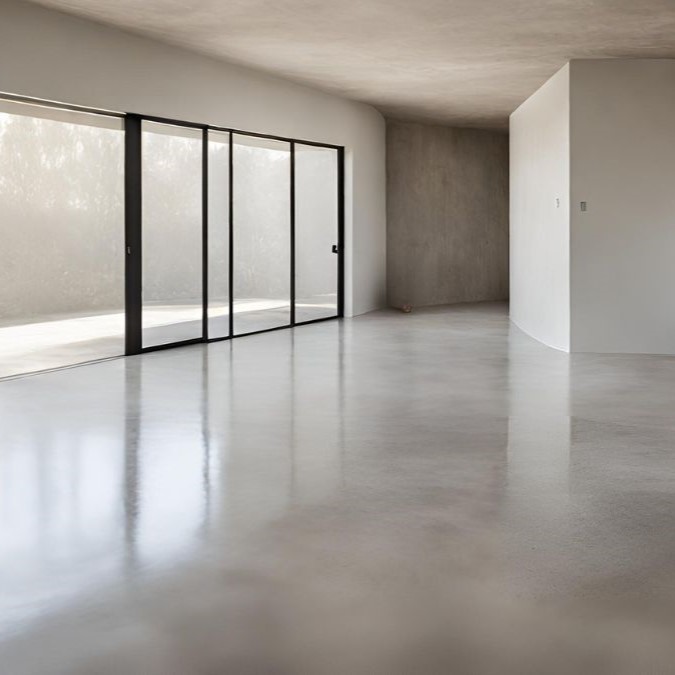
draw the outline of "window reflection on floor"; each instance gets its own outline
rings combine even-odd
[[[88,589],[117,583],[127,577],[175,565],[201,541],[212,510],[211,492],[220,468],[219,457],[212,452],[202,398],[180,399],[173,409],[170,399],[159,413],[139,413],[142,398],[155,398],[166,385],[161,377],[142,378],[142,369],[125,367],[125,361],[104,363],[106,387],[90,393],[96,399],[83,418],[77,406],[77,382],[87,371],[68,371],[73,391],[55,397],[34,433],[27,424],[12,425],[0,451],[0,556],[3,610],[0,616],[0,634],[20,630],[23,624],[74,602],[87,602]],[[204,370],[190,368],[180,374],[181,382],[192,391],[203,391]],[[12,411],[10,402],[2,414],[22,420],[29,412],[24,404]],[[191,424],[175,423],[181,414],[190,416]],[[167,435],[167,420],[175,421]]]
[[[17,660],[32,659],[41,664],[52,658],[45,637],[52,627],[57,636],[79,621],[88,627],[103,624],[105,640],[111,635],[111,621],[122,606],[138,618],[144,600],[154,594],[163,598],[176,581],[214,566],[220,589],[221,570],[239,570],[241,552],[268,542],[287,515],[340,494],[350,480],[359,479],[360,470],[349,467],[345,446],[343,322],[328,322],[293,331],[282,331],[239,340],[161,352],[4,382],[0,386],[0,639],[9,673]],[[65,660],[77,658],[71,641]],[[85,638],[77,646],[90,647]]]

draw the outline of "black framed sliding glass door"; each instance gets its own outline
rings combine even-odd
[[[142,348],[153,347],[203,338],[202,240],[202,130],[147,121],[143,120],[141,129],[142,233]]]
[[[340,231],[339,188],[339,154],[338,149],[294,143],[295,224],[295,323],[335,317],[339,315]]]
[[[233,310],[234,314],[233,335],[241,335],[291,325],[291,143],[276,140],[233,134]]]
[[[344,215],[344,151],[342,147],[130,113],[117,113],[2,94],[0,98],[0,280],[0,378],[125,354],[129,355],[183,344],[219,340],[342,316],[343,276],[342,238]]]
[[[207,329],[208,339],[222,339],[230,336],[230,269],[231,265],[230,248],[230,213],[231,209],[230,200],[231,160],[231,133],[211,130],[208,133],[208,205],[206,233],[207,237],[207,316],[208,322]]]

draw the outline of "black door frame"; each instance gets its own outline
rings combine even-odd
[[[209,343],[336,319],[344,317],[344,146],[296,139],[160,117],[127,113],[125,118],[125,292],[125,355],[132,355],[201,343]],[[188,340],[144,347],[142,341],[142,125],[144,121],[186,128],[200,129],[202,133],[202,337]],[[233,177],[234,173],[233,148],[235,135],[280,141],[290,144],[290,322],[282,326],[234,335],[233,287],[234,237]],[[298,322],[295,315],[296,246],[295,233],[296,190],[295,181],[295,145],[303,145],[335,150],[337,154],[338,205],[337,232],[337,313],[333,316]],[[229,134],[228,236],[229,240],[228,268],[229,288],[229,335],[222,337],[208,337],[208,294],[209,186],[208,144],[210,131]]]

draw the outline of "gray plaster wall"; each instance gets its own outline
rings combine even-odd
[[[675,79],[675,59],[584,59],[570,61],[570,221],[570,264],[571,352],[675,354]],[[586,211],[581,211],[581,202],[586,202]]]
[[[505,133],[394,121],[387,122],[387,293],[389,306],[413,305],[418,306],[507,299],[509,292],[509,138]]]

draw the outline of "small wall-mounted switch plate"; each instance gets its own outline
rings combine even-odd
[[[555,201],[556,203],[556,208],[560,208],[560,199],[558,198],[557,197]]]
[[[587,203],[586,201],[582,201],[581,203],[580,201],[580,209],[582,212],[586,212],[587,210]]]

